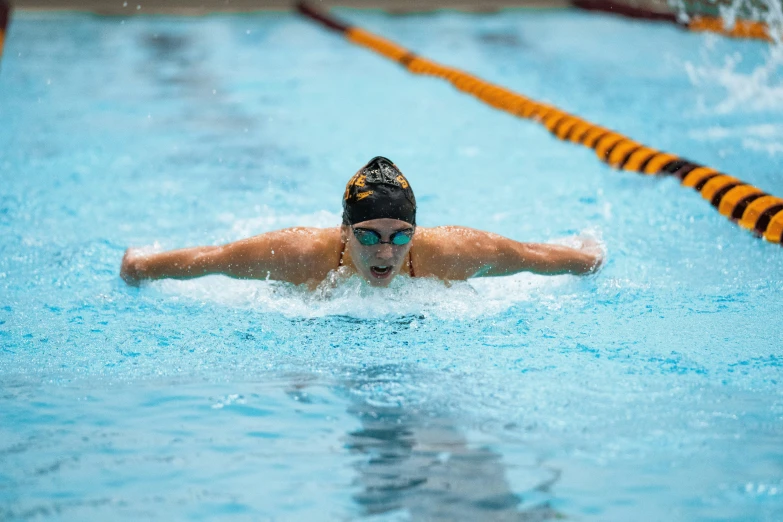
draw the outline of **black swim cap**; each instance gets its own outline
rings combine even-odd
[[[343,203],[343,224],[350,225],[373,219],[388,218],[404,221],[415,226],[416,203],[414,195],[407,180],[397,167],[388,158],[377,156],[371,160],[354,175],[346,186]]]

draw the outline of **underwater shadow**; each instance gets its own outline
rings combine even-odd
[[[523,498],[510,489],[501,455],[489,448],[470,445],[465,438],[456,419],[448,415],[405,406],[373,404],[356,391],[379,385],[392,374],[410,376],[411,368],[402,368],[397,365],[385,365],[364,369],[359,377],[341,384],[352,398],[348,411],[361,421],[361,428],[345,435],[345,446],[351,453],[367,457],[354,464],[357,473],[356,484],[361,490],[353,496],[365,517],[403,511],[412,520],[433,520],[540,521],[564,518],[546,502],[522,509]],[[535,490],[546,492],[558,478],[557,473],[554,479],[540,484]]]

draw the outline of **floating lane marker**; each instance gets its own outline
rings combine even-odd
[[[771,242],[780,244],[783,233],[783,200],[768,194],[757,188],[736,178],[682,158],[674,154],[663,152],[636,142],[621,134],[594,124],[550,105],[539,102],[451,67],[444,66],[420,56],[393,42],[357,27],[351,26],[302,2],[296,6],[300,13],[342,34],[352,43],[369,49],[398,63],[414,74],[437,77],[446,80],[459,90],[468,93],[493,107],[522,118],[533,120],[544,126],[557,138],[593,148],[600,160],[615,168],[650,175],[670,175],[679,179],[684,186],[694,188],[724,216]]]
[[[2,58],[4,44],[6,31],[10,14],[10,7],[6,0],[0,0],[0,58]]]
[[[672,12],[655,11],[610,0],[571,0],[571,5],[580,9],[604,12],[636,19],[655,21],[665,21],[678,25],[684,29],[696,32],[712,32],[734,38],[757,39],[772,42],[774,38],[770,36],[769,27],[766,23],[758,21],[737,19],[732,27],[727,27],[724,20],[719,17],[700,15],[694,16],[688,21],[683,22]]]
[[[691,19],[691,21],[684,24],[688,30],[696,32],[713,32],[721,34],[725,36],[736,38],[757,39],[772,42],[773,40],[770,35],[768,25],[762,22],[749,20],[736,20],[734,27],[726,27],[723,19],[718,17],[700,16],[696,16]]]

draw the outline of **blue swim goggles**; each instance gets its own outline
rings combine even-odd
[[[381,235],[376,231],[371,229],[355,228],[352,226],[351,228],[357,240],[361,245],[370,246],[381,244],[390,244],[399,246],[404,245],[409,243],[414,235],[415,229],[411,228],[398,231],[392,234],[389,241],[381,241]]]

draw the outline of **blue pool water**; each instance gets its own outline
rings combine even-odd
[[[12,19],[0,81],[0,520],[668,520],[783,520],[783,251],[729,223],[696,194],[673,181],[611,170],[596,160],[593,151],[557,141],[537,125],[494,111],[437,80],[420,78],[291,14],[267,14],[197,18],[133,18],[20,12]],[[768,44],[685,33],[674,27],[569,11],[509,11],[485,16],[450,13],[394,17],[377,12],[342,11],[340,15],[431,57],[623,132],[637,140],[722,170],[783,196],[783,84],[778,54]],[[125,287],[117,273],[126,246],[164,249],[225,242],[290,225],[336,226],[342,189],[350,174],[377,153],[391,157],[416,189],[420,225],[459,224],[494,231],[522,241],[571,241],[578,235],[600,237],[609,252],[605,269],[591,278],[516,276],[446,286],[430,280],[396,281],[388,291],[373,291],[353,279],[326,296],[271,282],[246,282],[217,277]]]

